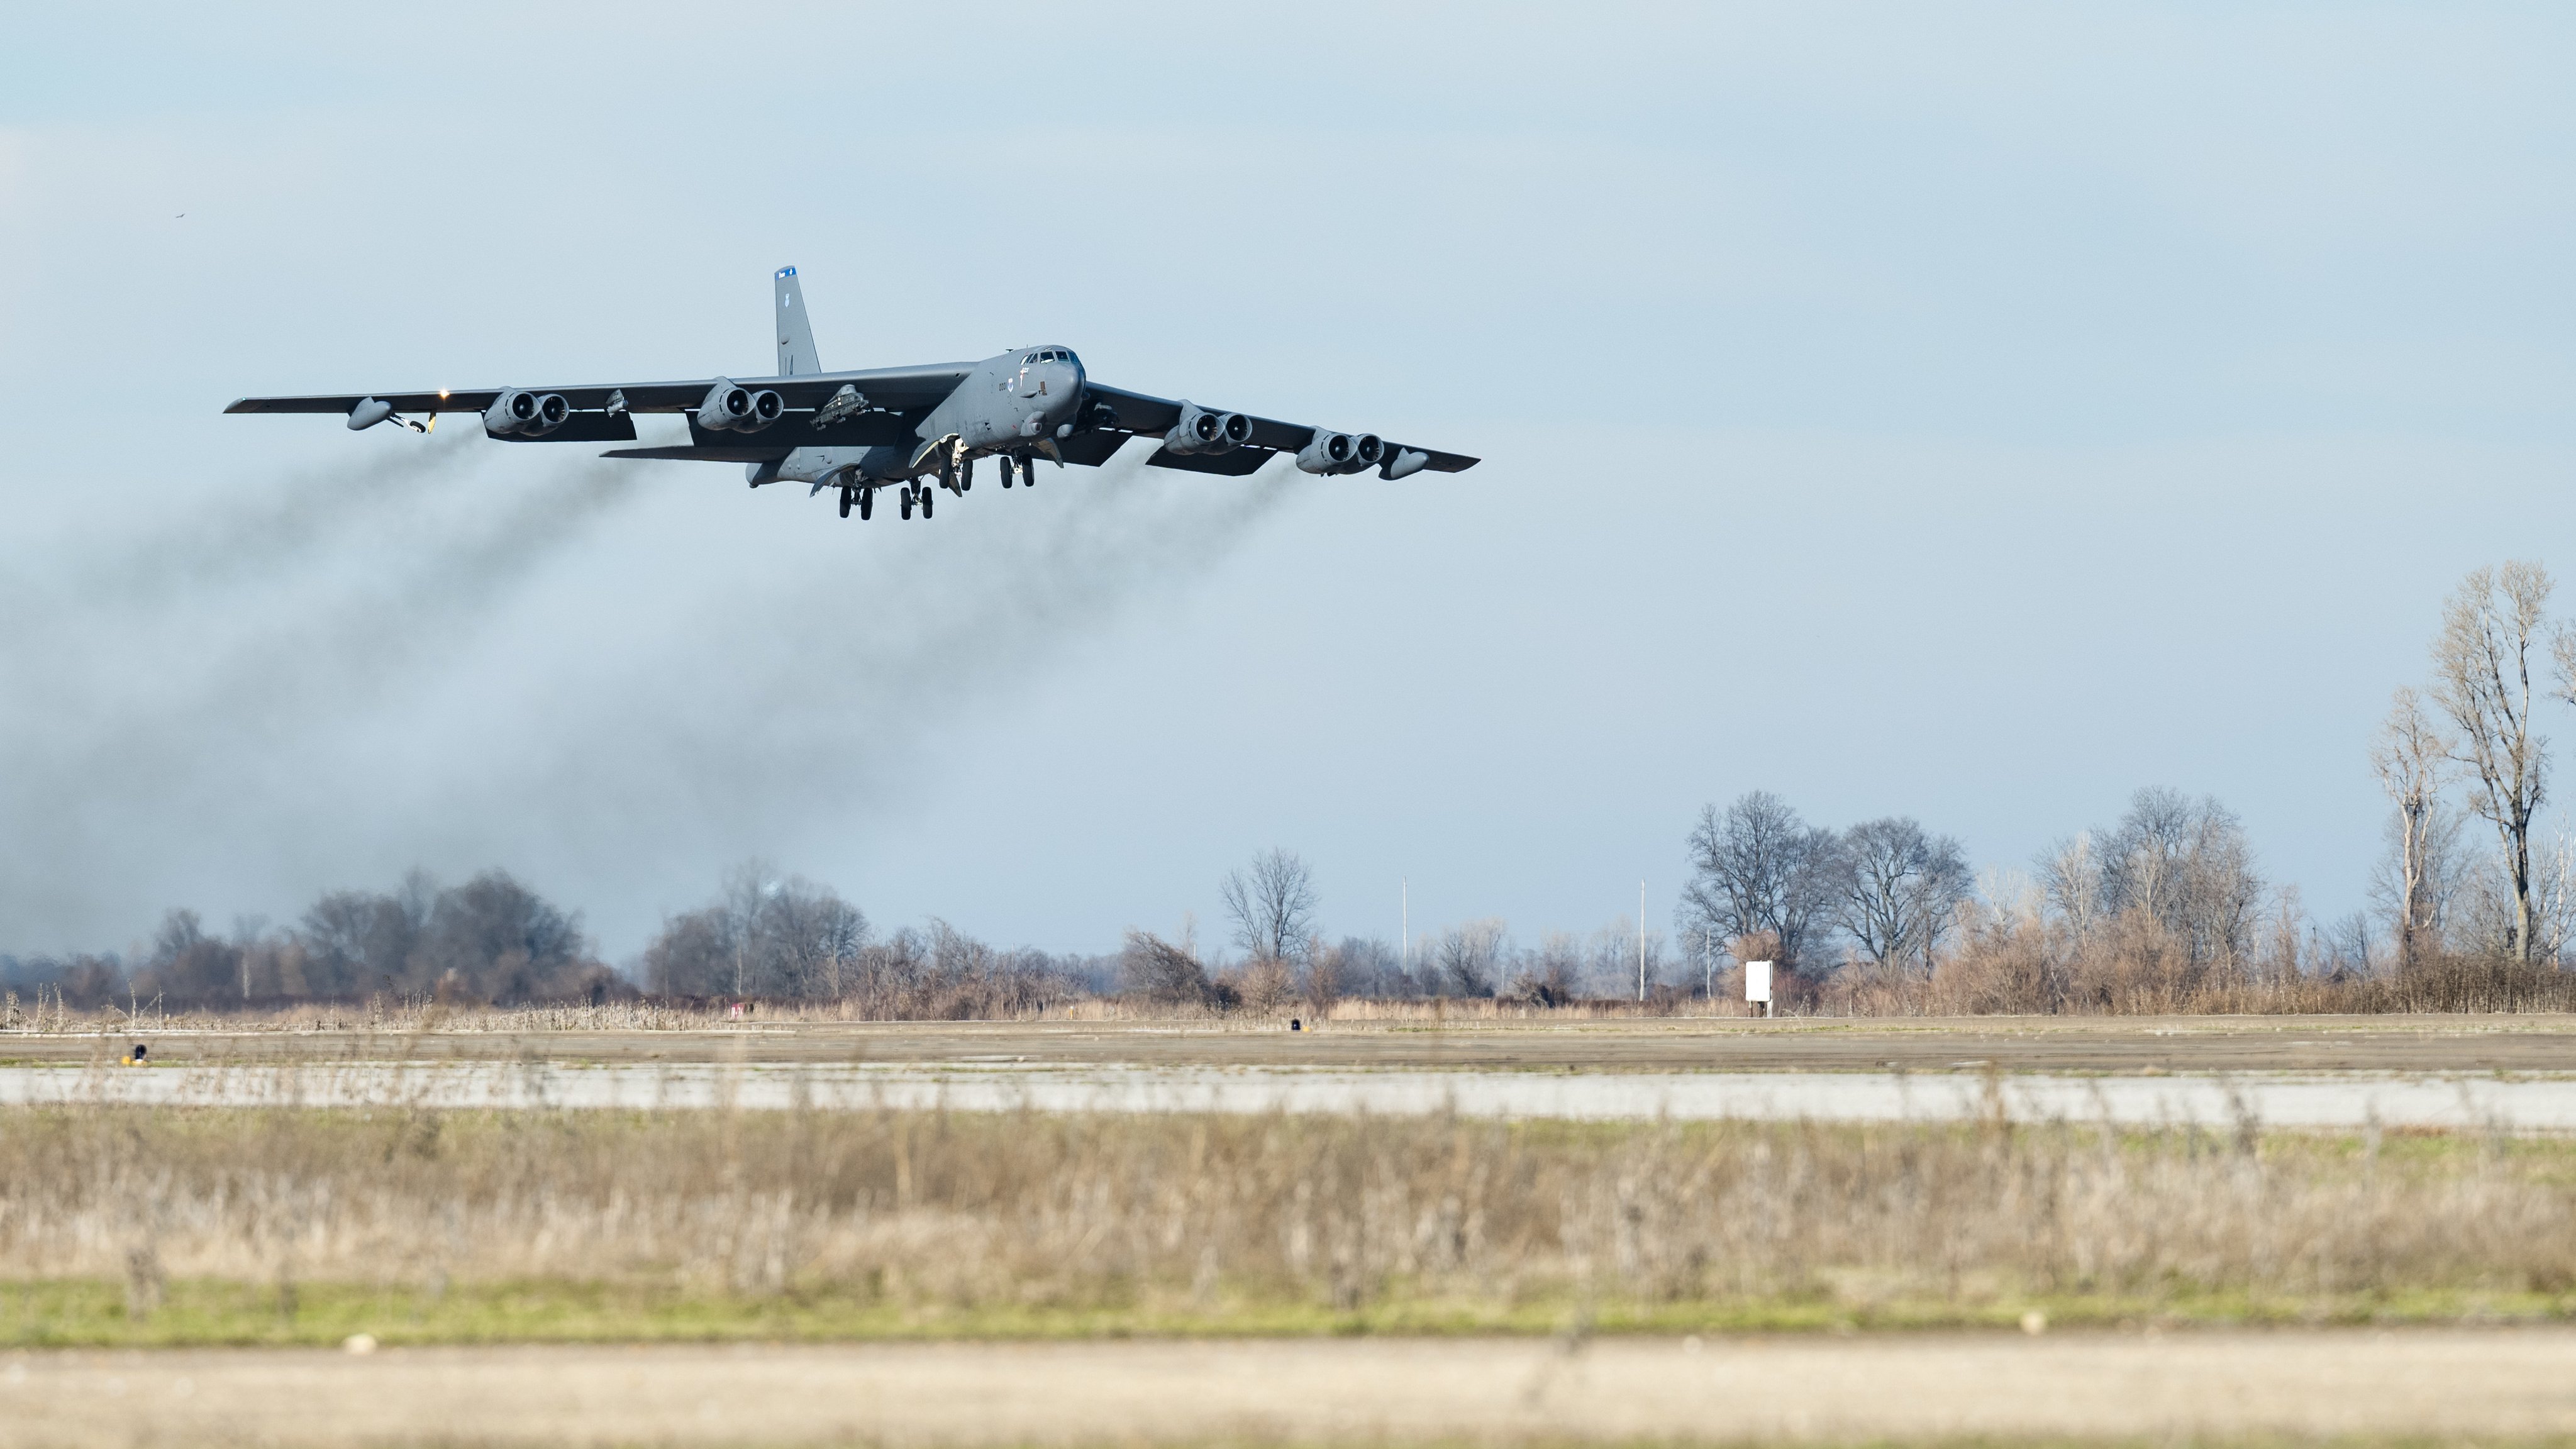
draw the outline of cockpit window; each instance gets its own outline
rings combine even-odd
[[[1039,360],[1038,355],[1033,353],[1023,357],[1022,365],[1029,365],[1034,363]]]
[[[1059,360],[1059,354],[1053,350],[1047,350],[1042,353],[1040,357],[1040,361],[1052,361]]]

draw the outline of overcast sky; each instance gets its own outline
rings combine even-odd
[[[1671,911],[1698,807],[1767,787],[1826,825],[1907,812],[2008,869],[2155,784],[2214,794],[2243,814],[2267,870],[2323,917],[2359,907],[2384,812],[2363,754],[2392,687],[2421,679],[2439,601],[2469,567],[2520,555],[2570,572],[2576,20],[2545,6],[1035,6],[60,7],[13,17],[0,60],[0,378],[13,398],[0,468],[0,949],[128,948],[171,906],[290,920],[317,890],[503,866],[572,908],[616,960],[754,853],[845,891],[885,927],[936,915],[1002,943],[1101,951],[1127,926],[1212,933],[1222,872],[1274,843],[1314,863],[1331,932],[1394,936],[1404,879],[1416,930],[1500,915],[1523,937]],[[1061,341],[1103,382],[1482,455],[1463,475],[1221,480],[1114,465],[863,525],[791,486],[748,492],[735,466],[593,463],[588,447],[487,444],[460,415],[430,440],[318,418],[220,417],[239,395],[765,373],[769,272],[795,264],[827,366],[901,365]]]

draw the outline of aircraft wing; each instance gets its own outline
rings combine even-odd
[[[1294,453],[1308,446],[1318,428],[1249,415],[1253,426],[1249,441],[1226,453],[1183,455],[1160,449],[1148,461],[1149,466],[1240,476],[1254,472],[1272,452]],[[1119,432],[1160,437],[1180,423],[1182,402],[1087,381],[1085,390],[1094,402],[1107,404],[1117,416],[1108,427]],[[1386,446],[1391,457],[1400,450],[1424,454],[1428,460],[1423,466],[1436,471],[1459,472],[1475,465],[1480,459],[1389,441]]]
[[[790,411],[817,409],[846,384],[857,389],[871,405],[896,411],[936,406],[974,368],[972,362],[915,367],[807,374],[788,377],[740,377],[729,380],[746,387],[777,391]],[[482,412],[503,392],[500,387],[334,395],[240,398],[226,408],[225,413],[345,413],[372,397],[403,413]],[[576,413],[604,410],[614,394],[623,393],[626,412],[683,412],[695,409],[719,379],[696,380],[522,387],[523,391],[560,394]]]

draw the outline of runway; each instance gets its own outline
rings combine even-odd
[[[1994,1117],[2229,1128],[2248,1121],[2272,1127],[2576,1131],[2576,1075],[2357,1073],[2241,1073],[2170,1076],[1991,1072],[1638,1072],[1351,1070],[1307,1067],[1065,1066],[1043,1064],[663,1065],[319,1062],[225,1067],[0,1068],[0,1105],[103,1103],[221,1106],[414,1107],[449,1109],[944,1110],[987,1112],[1353,1113],[1606,1121],[1770,1120],[1952,1122]]]
[[[538,1030],[470,1017],[437,1029],[406,1030],[352,1023],[323,1028],[158,1030],[148,1005],[131,1035],[18,1031],[0,1035],[0,1066],[109,1064],[135,1040],[149,1041],[154,1059],[187,1065],[346,1061],[614,1064],[696,1063],[760,1065],[975,1064],[1082,1066],[1558,1070],[1586,1072],[1956,1071],[1990,1066],[2009,1073],[2576,1072],[2576,1017],[2558,1014],[2215,1017],[1746,1018],[1736,1015],[1564,1020],[1537,1013],[1481,1017],[1331,1020],[1294,1032],[1280,1019],[958,1022],[767,1021],[645,1029],[611,1023]]]

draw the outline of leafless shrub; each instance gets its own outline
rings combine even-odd
[[[1240,1000],[1231,985],[1213,979],[1187,936],[1177,945],[1147,931],[1128,931],[1120,960],[1120,981],[1124,994],[1167,1008],[1222,1009]]]
[[[1256,1014],[1267,1015],[1276,1013],[1296,995],[1296,976],[1290,962],[1276,957],[1258,957],[1225,973],[1221,986],[1232,991],[1237,1002],[1245,1009]]]

